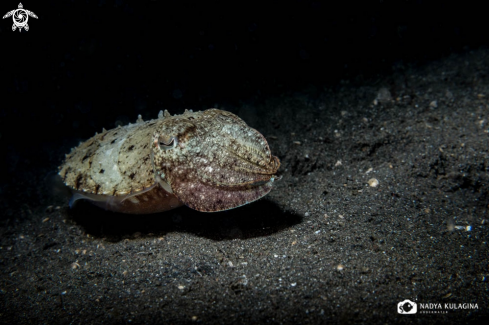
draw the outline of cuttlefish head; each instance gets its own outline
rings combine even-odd
[[[189,112],[178,116],[168,117],[161,127],[153,134],[152,143],[152,153],[156,180],[163,188],[172,193],[187,206],[198,211],[211,212],[231,209],[255,201],[270,192],[273,183],[277,178],[276,173],[280,165],[279,159],[272,155],[266,139],[256,130],[250,127],[242,120],[232,113],[216,109],[210,109],[205,111],[193,113]]]

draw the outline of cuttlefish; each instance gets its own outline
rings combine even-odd
[[[70,208],[78,199],[85,199],[98,206],[111,211],[134,214],[146,214],[166,211],[184,205],[201,212],[213,212],[231,209],[250,203],[268,194],[277,178],[276,173],[280,165],[279,159],[272,155],[268,144],[263,135],[249,126],[236,115],[226,111],[215,109],[196,112],[186,110],[184,114],[171,116],[167,111],[161,112],[155,120],[143,121],[140,115],[135,124],[130,124],[97,134],[72,150],[59,168],[59,174],[64,182],[71,190],[73,195],[70,201]]]

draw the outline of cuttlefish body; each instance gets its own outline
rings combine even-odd
[[[154,213],[169,210],[185,204],[196,211],[212,212],[230,209],[255,201],[270,192],[280,164],[279,159],[272,155],[266,139],[237,116],[229,112],[216,109],[209,109],[201,112],[186,111],[181,115],[170,116],[168,112],[160,112],[158,119],[144,122],[140,116],[136,123],[106,131],[91,138],[73,149],[59,168],[59,174],[67,186],[71,188],[73,195],[70,206],[78,199],[86,199],[96,205],[112,211],[136,214]]]

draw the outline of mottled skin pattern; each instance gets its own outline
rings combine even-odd
[[[271,189],[280,163],[277,157],[272,156],[266,140],[258,131],[247,126],[245,122],[232,113],[216,109],[211,109],[201,112],[193,112],[187,111],[181,115],[170,116],[167,111],[156,120],[144,122],[139,118],[137,123],[98,134],[73,149],[61,166],[59,173],[66,185],[72,189],[74,196],[70,204],[79,199],[86,199],[108,210],[127,213],[152,213],[169,210],[184,204],[199,211],[212,212],[230,209],[252,202],[266,195]]]

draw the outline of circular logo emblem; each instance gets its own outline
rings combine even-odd
[[[27,12],[23,9],[17,9],[12,16],[13,16],[13,20],[15,25],[19,28],[23,28],[26,25],[28,20],[28,16]]]

